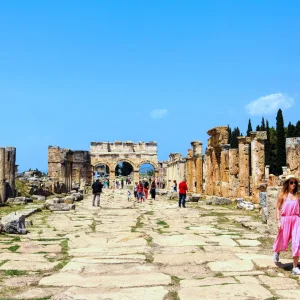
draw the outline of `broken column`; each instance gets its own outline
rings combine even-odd
[[[221,183],[220,181],[221,192],[221,196],[224,197],[228,197],[229,195],[229,151],[230,145],[228,144],[222,144],[221,147],[221,156],[220,171]]]
[[[189,149],[188,151],[187,162],[186,160],[187,168],[187,172],[186,177],[187,183],[186,181],[188,188],[189,192],[194,192],[194,173],[195,171],[193,157],[193,153],[192,149]],[[179,182],[178,183],[179,185]]]
[[[238,195],[239,179],[238,181],[239,167],[239,156],[238,149],[229,149],[229,177],[228,196],[231,197],[237,197]]]
[[[16,196],[15,193],[16,189],[15,188],[15,183],[16,163],[16,148],[14,147],[6,147],[5,150],[5,169],[6,189],[6,196],[10,198],[14,198]]]
[[[249,198],[250,194],[250,168],[249,164],[250,152],[250,143],[251,141],[250,137],[247,137],[242,136],[238,137],[238,141],[239,163],[239,184],[238,197],[245,198]]]
[[[252,203],[259,203],[259,196],[260,192],[265,192],[266,186],[264,187],[263,183],[265,182],[265,173],[264,175],[265,167],[265,159],[264,142],[267,138],[267,131],[259,131],[250,133],[251,141],[251,163],[252,185]]]
[[[0,148],[0,203],[4,203],[4,202],[6,199],[5,179],[5,148]]]
[[[288,173],[293,174],[298,178],[300,178],[300,137],[295,137],[291,138],[287,138],[286,141],[286,165],[288,169]]]
[[[192,141],[191,144],[193,148],[193,158],[195,162],[195,175],[196,189],[196,193],[202,193],[203,191],[203,169],[202,164],[203,166],[202,155],[202,142],[198,141]]]

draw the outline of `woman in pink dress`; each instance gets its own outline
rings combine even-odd
[[[282,190],[279,195],[277,201],[276,214],[278,225],[278,233],[275,241],[273,246],[274,256],[274,262],[278,262],[280,252],[286,250],[291,239],[292,241],[293,267],[292,273],[296,275],[300,275],[300,270],[297,265],[299,260],[300,252],[300,197],[298,191],[298,186],[299,182],[297,178],[293,175],[288,175],[284,181]]]

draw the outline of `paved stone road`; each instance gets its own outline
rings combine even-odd
[[[255,214],[239,210],[188,203],[186,209],[177,207],[177,202],[160,197],[158,201],[148,201],[142,204],[127,201],[126,190],[120,191],[105,190],[101,202],[101,208],[91,206],[91,196],[76,204],[76,211],[51,213],[43,212],[32,216],[33,226],[28,234],[19,238],[11,235],[0,236],[0,270],[1,274],[0,299],[75,299],[146,300],[241,299],[296,299],[300,298],[299,278],[290,275],[291,259],[283,259],[277,267],[273,264],[271,249],[272,239],[243,227],[234,221],[240,218],[250,218],[255,222]]]

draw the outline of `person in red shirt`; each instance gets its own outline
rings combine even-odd
[[[178,206],[181,207],[181,205],[184,209],[186,207],[185,205],[186,197],[186,193],[188,189],[186,182],[186,179],[184,179],[181,183],[180,181],[179,188],[179,199]]]

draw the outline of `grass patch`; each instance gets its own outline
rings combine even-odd
[[[153,239],[151,236],[147,235],[147,237],[145,238],[147,242],[147,245],[151,247],[152,247],[152,243]]]
[[[28,273],[27,271],[19,270],[4,270],[4,276],[20,276],[27,275]]]
[[[144,223],[141,222],[142,215],[141,217],[140,215],[137,219],[136,225],[131,227],[131,232],[136,232],[138,228],[142,228],[144,224]]]
[[[178,277],[176,276],[171,276],[172,285],[180,286],[178,285],[180,285],[180,281],[183,280]]]
[[[0,266],[4,265],[7,261],[8,263],[8,260],[3,260],[5,261],[0,262]]]
[[[154,211],[148,211],[144,214],[149,215],[154,215]]]
[[[153,254],[147,253],[145,253],[145,257],[146,257],[145,261],[148,263],[153,263],[154,259],[155,258],[151,255]]]
[[[165,296],[164,300],[180,300],[179,295],[178,297],[178,292],[176,291],[169,291],[167,295]]]
[[[214,277],[223,277],[223,273],[222,272],[218,272],[214,274]]]
[[[156,224],[162,226],[168,226],[168,225],[165,221],[161,220],[157,220]]]
[[[205,251],[204,246],[202,245],[198,245],[199,249],[203,251]]]
[[[12,237],[14,238],[10,241],[13,242],[20,242],[21,240],[20,236],[15,236],[17,237]]]
[[[16,252],[20,247],[19,245],[15,245],[8,248],[8,250],[12,252]]]
[[[62,258],[61,258],[59,263],[53,268],[54,271],[58,271],[62,269],[70,260],[71,257],[69,257],[68,252],[69,249],[68,244],[68,240],[64,240],[60,242],[61,248],[61,250]]]
[[[67,234],[55,234],[60,237],[63,237]]]
[[[96,232],[96,224],[97,224],[95,220],[93,220],[91,225],[88,226],[91,228],[92,232]]]

